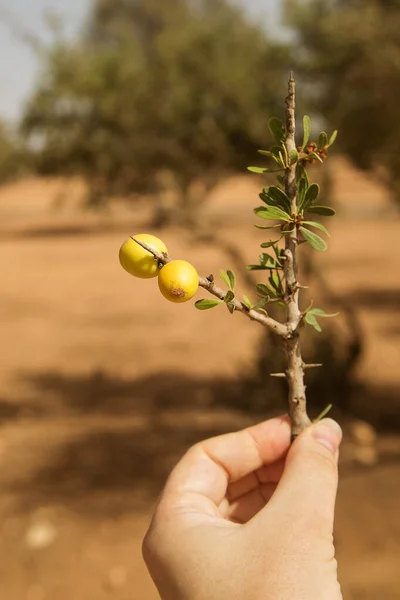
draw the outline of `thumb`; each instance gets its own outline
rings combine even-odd
[[[271,502],[279,512],[284,511],[285,517],[290,519],[292,526],[298,525],[308,531],[316,531],[324,535],[332,535],[335,502],[338,482],[337,464],[338,460],[338,450],[342,437],[342,432],[338,424],[331,419],[324,419],[305,430],[294,442],[288,453],[283,474]]]

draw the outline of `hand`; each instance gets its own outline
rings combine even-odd
[[[169,477],[143,544],[143,554],[149,570],[163,600],[342,600],[338,581],[332,534],[337,483],[337,463],[341,432],[339,426],[329,418],[311,426],[290,445],[290,426],[286,416],[270,420],[241,431],[213,438],[192,447],[177,465]]]

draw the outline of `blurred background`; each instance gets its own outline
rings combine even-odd
[[[145,231],[163,238],[173,257],[189,259],[203,276],[233,267],[242,291],[254,299],[253,281],[243,266],[255,260],[266,235],[254,228],[253,210],[264,180],[246,172],[247,164],[265,164],[256,151],[271,144],[267,126],[269,116],[283,117],[288,71],[293,68],[297,79],[299,124],[305,111],[312,116],[315,134],[339,128],[338,139],[324,166],[313,166],[311,177],[321,183],[323,200],[337,209],[328,251],[321,256],[302,251],[303,282],[309,282],[316,304],[341,314],[319,334],[308,334],[304,352],[308,362],[322,362],[324,367],[307,372],[310,413],[314,418],[329,402],[345,431],[337,512],[336,536],[341,583],[346,600],[400,600],[398,572],[400,557],[400,279],[399,275],[400,199],[399,107],[400,79],[400,4],[399,0],[72,0],[0,0],[0,255],[1,283],[0,468],[0,596],[6,600],[157,599],[157,595],[141,560],[140,547],[156,498],[172,465],[191,444],[203,438],[239,428],[285,410],[285,385],[269,376],[284,364],[279,346],[261,327],[220,309],[202,313],[188,305],[170,305],[160,295],[155,281],[134,280],[118,266],[118,249],[128,235]]]

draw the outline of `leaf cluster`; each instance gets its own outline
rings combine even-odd
[[[307,163],[312,161],[314,154],[322,163],[328,149],[334,142],[337,135],[336,131],[329,137],[324,131],[319,134],[317,143],[312,143],[312,152],[305,152],[305,148],[310,148],[311,121],[307,115],[303,120],[303,144],[296,150],[288,153],[286,149],[286,132],[282,121],[276,117],[269,120],[269,129],[275,143],[267,150],[259,150],[260,154],[273,161],[273,168],[263,167],[250,167],[249,170],[258,174],[295,170],[296,184],[296,192],[294,197],[289,196],[285,187],[284,174],[276,175],[278,184],[264,187],[259,196],[263,204],[253,210],[259,218],[269,221],[268,225],[255,225],[260,229],[276,231],[279,235],[278,239],[271,239],[261,243],[261,248],[270,252],[260,252],[258,263],[246,266],[248,270],[268,272],[267,279],[255,285],[255,291],[258,298],[254,304],[246,295],[241,304],[249,309],[265,312],[268,305],[274,303],[285,308],[294,292],[284,285],[285,252],[279,245],[283,238],[294,235],[297,243],[305,242],[318,252],[327,249],[326,242],[315,230],[329,236],[326,227],[318,221],[310,220],[307,215],[333,216],[336,212],[331,208],[318,203],[320,189],[318,184],[310,183],[307,171]],[[206,310],[224,303],[232,314],[235,310],[235,274],[229,270],[220,272],[220,277],[228,289],[222,300],[200,300],[194,305],[201,310]],[[307,324],[321,332],[321,327],[318,319],[336,316],[318,308],[313,308],[312,304],[303,314],[300,324]],[[303,239],[298,239],[299,234]]]
[[[325,152],[334,143],[337,134],[336,130],[329,138],[325,132],[320,133],[316,146],[316,151],[309,154],[304,154],[303,149],[307,146],[311,132],[311,119],[306,115],[303,120],[303,144],[298,151],[293,151],[289,157],[284,143],[286,136],[282,121],[275,118],[270,119],[269,124],[270,131],[276,141],[281,146],[273,146],[268,150],[258,151],[264,156],[271,158],[282,172],[296,164],[297,201],[294,206],[283,188],[283,179],[281,175],[276,176],[280,186],[271,186],[264,188],[260,195],[260,199],[264,202],[265,206],[261,206],[254,209],[255,214],[261,218],[272,221],[278,221],[276,225],[256,226],[263,229],[278,228],[282,236],[289,235],[296,228],[301,234],[305,242],[318,251],[326,251],[327,245],[323,238],[311,229],[316,229],[330,236],[324,225],[313,220],[305,219],[306,213],[328,216],[333,216],[336,212],[331,208],[317,203],[320,190],[318,184],[310,183],[305,165],[309,157],[317,156],[320,161],[323,161],[317,152]],[[275,170],[261,167],[250,167],[249,170],[256,173],[268,173]],[[253,265],[252,269],[264,267],[260,260],[260,267]]]

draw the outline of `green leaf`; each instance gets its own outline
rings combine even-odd
[[[227,271],[221,270],[219,274],[222,281],[232,290],[234,290],[235,284],[235,274],[230,270]]]
[[[298,210],[299,212],[304,209],[303,208],[308,187],[307,184],[306,180],[302,178],[299,182],[298,185]]]
[[[264,226],[256,224],[253,226],[259,229],[268,230],[274,229],[280,227],[280,224],[278,224],[270,226]]]
[[[232,314],[233,314],[235,310],[235,306],[234,303],[230,302],[226,304],[227,307],[231,315]]]
[[[333,145],[337,137],[338,132],[336,129],[332,134],[330,138],[327,146],[328,148]]]
[[[224,301],[226,304],[231,303],[235,296],[234,293],[230,290],[226,293],[224,300]]]
[[[306,314],[310,314],[310,313],[320,317],[329,318],[337,316],[341,313],[338,312],[329,314],[324,311],[323,309],[314,308],[307,312],[309,313]]]
[[[328,137],[326,133],[327,132],[321,132],[318,139],[317,146],[318,150],[322,150],[322,149],[326,148],[326,147],[328,143]]]
[[[230,282],[227,271],[221,270],[220,270],[219,274],[222,281],[229,287],[230,287]]]
[[[247,170],[253,173],[262,174],[268,173],[269,171],[269,169],[265,167],[250,166],[246,168],[248,169]]]
[[[279,170],[284,170],[286,167],[285,161],[284,161],[282,153],[282,146],[272,146],[270,150],[273,158],[280,168]]]
[[[276,304],[278,306],[282,308],[285,308],[286,310],[286,306],[285,302],[281,301],[277,301]]]
[[[303,224],[305,224],[320,230],[324,232],[329,238],[330,236],[330,235],[327,229],[321,224],[317,222],[311,221],[303,221]]]
[[[199,310],[207,310],[212,308],[218,305],[223,303],[224,302],[220,300],[206,299],[202,299],[195,302],[195,307]]]
[[[321,157],[316,153],[315,152],[311,152],[307,157],[309,160],[312,159],[318,160],[319,162],[323,163],[323,161]]]
[[[305,115],[303,118],[303,142],[302,146],[304,150],[310,138],[311,130],[311,121],[309,116]]]
[[[281,144],[280,146],[272,146],[270,149],[271,154],[274,159],[278,161],[279,161],[279,156],[281,152],[282,148]]]
[[[267,195],[268,189],[268,187],[266,187],[260,192],[259,196],[262,201],[266,204],[268,204],[270,201]]]
[[[295,226],[292,222],[290,225],[289,223],[289,228],[285,229],[282,229],[281,232],[282,236],[286,236],[290,235],[293,231],[295,227]]]
[[[268,270],[272,267],[269,267],[261,265],[257,265],[253,264],[254,265],[248,265],[247,264],[246,269],[250,271],[264,270]]]
[[[278,274],[275,272],[271,272],[269,279],[269,280],[271,284],[278,294],[281,294],[283,290],[282,291],[282,286],[281,281]]]
[[[314,205],[307,208],[307,212],[309,212],[317,214],[324,216],[332,216],[336,214],[335,210],[329,207],[323,206]]]
[[[324,251],[327,249],[327,245],[325,241],[319,236],[313,232],[301,226],[300,230],[305,239],[315,250],[320,251]]]
[[[283,255],[283,250],[282,250],[276,245],[274,245],[273,248],[274,252],[278,262],[281,263]]]
[[[273,300],[271,301],[275,301],[277,297],[281,295],[279,291],[279,293],[277,293],[277,290],[272,286],[265,284],[264,284],[269,291],[269,295]]]
[[[262,207],[262,206],[254,209],[255,214],[261,218],[265,219],[278,220],[283,220],[288,222],[291,220],[291,216],[278,207],[274,206]]]
[[[276,186],[271,186],[264,189],[263,192],[269,204],[268,199],[272,200],[270,203],[283,209],[286,213],[291,214],[291,204],[290,200],[284,191],[280,188]]]
[[[272,291],[272,295],[276,295],[275,294],[266,284],[260,283],[261,284],[256,284],[256,289],[258,294],[269,298],[270,297]]]
[[[283,123],[279,118],[273,117],[269,119],[268,126],[272,136],[273,136],[277,143],[279,144],[284,142],[286,138],[286,135]]]
[[[233,290],[234,290],[236,282],[236,278],[235,274],[232,270],[228,270],[227,273],[229,279],[230,285],[230,289]]]
[[[299,163],[296,168],[296,179],[299,183],[302,178],[306,181],[307,187],[306,185],[307,188],[309,184],[309,180],[307,171],[303,164]]]
[[[272,157],[273,156],[271,152],[272,151],[269,151],[260,149],[256,151],[258,152],[258,153],[264,156]]]
[[[268,299],[266,298],[264,298],[258,302],[252,307],[254,310],[258,310],[260,309],[268,303]]]
[[[247,167],[247,170],[251,172],[259,174],[263,174],[266,172],[266,168],[265,167],[249,166],[251,167]]]
[[[281,268],[281,266],[273,257],[266,253],[261,253],[259,256],[260,263],[263,267],[272,268]]]
[[[289,162],[290,166],[294,165],[298,160],[299,158],[299,154],[297,150],[296,149],[292,149],[289,155]]]
[[[260,174],[271,173],[279,172],[283,169],[272,169],[264,167],[250,166],[252,167],[247,167],[247,170],[254,173]]]
[[[309,186],[307,190],[304,198],[304,202],[302,208],[303,210],[307,210],[308,207],[317,199],[320,189],[319,185],[315,183],[314,183]]]
[[[249,298],[245,295],[243,297],[243,303],[250,309],[252,308],[252,304]]]
[[[273,246],[278,242],[274,241],[267,241],[269,242],[264,242],[260,245],[262,249],[263,248],[268,248]]]
[[[315,316],[309,312],[310,313],[307,313],[305,317],[305,321],[315,329],[316,331],[320,332],[323,330],[322,329]]]

